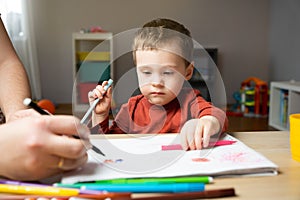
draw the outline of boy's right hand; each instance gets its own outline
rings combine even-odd
[[[95,89],[94,90],[89,92],[88,95],[90,105],[92,104],[95,99],[99,98],[100,100],[98,104],[96,106],[94,110],[95,117],[98,118],[97,123],[99,123],[105,119],[107,116],[108,118],[110,107],[111,107],[112,91],[111,87],[109,87],[107,91],[104,90],[104,86],[108,84],[108,81],[105,81],[101,84],[103,85],[97,85]]]

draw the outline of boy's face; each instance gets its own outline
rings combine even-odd
[[[191,78],[193,71],[193,66],[191,63],[187,68],[183,59],[179,56],[175,54],[166,51],[160,50],[137,50],[136,53],[136,62],[139,85],[142,94],[147,98],[150,103],[158,105],[164,105],[168,103],[173,100],[177,96],[180,91],[185,80],[189,80]]]

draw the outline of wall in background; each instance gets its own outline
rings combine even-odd
[[[300,0],[289,0],[285,1],[277,0],[272,0],[271,9],[270,37],[270,80],[277,81],[282,81],[293,80],[300,81],[300,11]]]
[[[191,30],[194,39],[204,46],[211,46],[218,47],[219,51],[218,66],[222,75],[226,90],[228,102],[233,103],[232,93],[238,90],[242,81],[250,76],[255,76],[265,80],[269,80],[269,10],[270,6],[268,0],[228,0],[224,1],[214,0],[153,0],[149,1],[131,0],[126,1],[120,0],[33,0],[33,16],[42,84],[42,94],[44,98],[50,99],[57,103],[71,103],[73,86],[72,71],[72,33],[78,31],[82,28],[87,28],[98,25],[107,30],[116,34],[133,28],[137,28],[153,18],[162,17],[172,18],[182,23]]]

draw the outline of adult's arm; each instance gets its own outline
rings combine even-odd
[[[0,107],[5,116],[7,121],[9,121],[9,117],[14,113],[19,110],[27,108],[23,104],[23,99],[31,96],[28,78],[24,67],[15,51],[15,50],[9,38],[1,18],[0,16],[0,78]]]

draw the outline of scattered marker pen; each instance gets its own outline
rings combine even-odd
[[[32,108],[39,113],[43,115],[48,115],[50,114],[41,108],[29,98],[25,98],[23,102],[24,105]]]
[[[54,186],[60,187],[79,188],[82,186],[91,186],[89,185],[95,186],[105,184],[135,184],[144,183],[142,184],[151,183],[155,184],[176,183],[203,183],[208,184],[213,182],[213,177],[207,176],[184,176],[180,177],[162,177],[154,178],[156,177],[146,178],[123,178],[104,180],[97,180],[94,182],[81,183],[69,184],[59,183],[55,183]]]
[[[5,193],[22,194],[43,195],[62,196],[72,196],[80,194],[78,189],[62,188],[58,188],[50,186],[41,187],[37,186],[30,186],[18,185],[0,184],[0,193]]]
[[[235,143],[238,141],[230,140],[221,140],[214,142],[210,142],[207,148],[210,148],[219,146],[230,145]],[[162,151],[173,150],[183,150],[182,146],[180,145],[182,144],[172,144],[170,145],[162,145],[161,148]]]
[[[11,180],[0,180],[0,184],[14,185],[27,186],[43,187],[47,186],[49,187],[52,185],[43,184],[33,183],[27,182],[23,182]]]
[[[137,183],[135,184],[105,184],[89,185],[83,186],[79,189],[83,190],[87,189],[88,190],[96,190],[112,192],[122,192],[141,193],[164,193],[169,192],[173,193],[188,192],[195,192],[204,191],[205,187],[205,183],[165,183],[161,184],[147,183]]]
[[[127,178],[114,179],[110,180],[96,181],[96,183],[108,183],[115,184],[122,183],[126,184],[143,183],[154,183],[158,184],[169,183],[207,183],[205,184],[212,183],[213,181],[213,177],[207,176],[184,176],[180,177],[165,177],[159,178],[161,177],[155,178],[156,177],[148,178],[133,178],[125,179]]]
[[[209,147],[218,146],[230,145],[235,143],[238,141],[230,140],[220,140],[218,141],[209,143]]]

